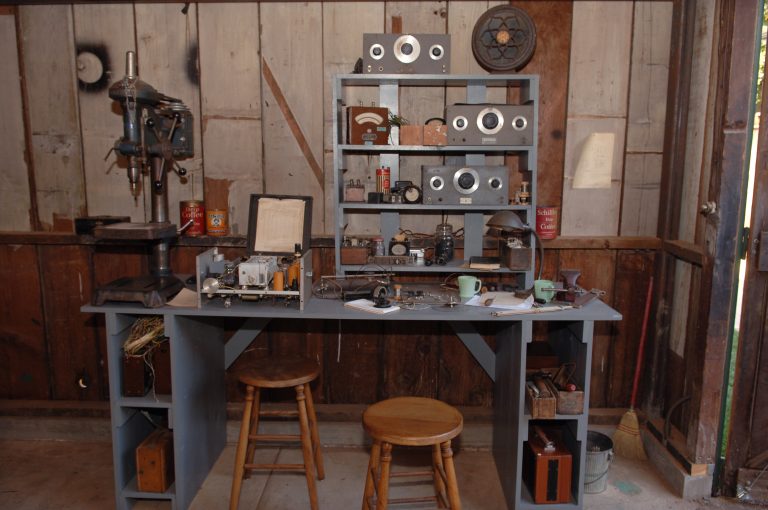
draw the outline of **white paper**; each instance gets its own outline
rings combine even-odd
[[[525,298],[521,298],[515,297],[514,293],[508,292],[489,292],[482,294],[473,296],[465,304],[471,306],[478,306],[492,308],[497,308],[509,310],[524,310],[531,309],[534,302],[534,298],[532,294]]]
[[[260,252],[276,252],[293,253],[296,243],[303,243],[304,221],[305,201],[300,199],[285,199],[259,198],[256,232],[253,249]],[[309,248],[302,245],[302,249]]]
[[[191,290],[187,288],[183,288],[172,300],[167,303],[169,306],[180,307],[197,307],[197,296],[196,292]]]
[[[373,301],[366,299],[357,299],[359,300],[350,301],[345,303],[344,306],[350,308],[371,313],[379,314],[383,314],[393,312],[401,309],[397,306],[391,306],[384,308],[379,308],[375,307]]]
[[[575,171],[573,179],[573,189],[605,189],[611,187],[615,133],[607,132],[605,133],[591,133],[584,143]]]

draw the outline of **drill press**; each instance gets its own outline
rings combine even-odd
[[[176,225],[170,223],[168,210],[168,172],[173,171],[183,178],[187,171],[178,165],[177,160],[193,156],[193,118],[189,109],[181,100],[164,95],[138,77],[135,52],[129,51],[126,56],[126,75],[109,88],[109,97],[119,103],[123,111],[124,135],[115,142],[113,149],[128,159],[127,175],[131,192],[136,200],[141,194],[142,176],[149,174],[151,201],[151,220],[147,223],[120,223],[98,227],[94,231],[94,236],[104,239],[148,242],[151,247],[150,274],[136,277],[124,277],[97,288],[93,304],[100,305],[107,301],[140,301],[147,307],[163,306],[169,298],[183,288],[183,283],[171,273],[169,259],[170,242],[177,236]]]

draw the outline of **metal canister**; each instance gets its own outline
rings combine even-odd
[[[186,236],[200,236],[204,235],[206,231],[205,218],[205,208],[202,201],[194,200],[180,201],[180,223],[182,227],[190,221],[193,223],[183,232]]]
[[[228,232],[227,209],[209,209],[206,213],[206,228],[208,235],[215,236],[225,236]]]
[[[389,167],[381,167],[376,169],[376,191],[382,193],[390,193],[391,184],[390,175],[391,177],[391,172]]]
[[[553,239],[557,237],[558,219],[558,207],[552,206],[537,206],[536,211],[536,231],[541,239]]]

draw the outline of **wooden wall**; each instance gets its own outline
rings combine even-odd
[[[0,7],[0,107],[5,121],[0,126],[0,201],[19,205],[0,214],[0,231],[72,231],[73,219],[80,215],[128,215],[138,222],[148,218],[148,204],[131,198],[122,165],[113,154],[103,156],[123,131],[119,110],[107,97],[106,86],[123,76],[125,51],[137,51],[140,77],[166,94],[185,100],[195,115],[195,157],[183,163],[192,176],[183,182],[171,175],[171,220],[178,221],[177,201],[194,198],[229,209],[233,234],[246,232],[247,195],[255,192],[311,194],[314,198],[313,237],[329,233],[333,224],[330,83],[333,73],[350,72],[362,52],[362,32],[394,31],[451,33],[453,72],[483,73],[471,56],[470,35],[477,17],[496,2],[451,1],[403,2],[278,2],[181,4],[68,4]],[[560,267],[581,268],[583,286],[607,290],[606,300],[626,316],[624,323],[598,326],[594,355],[592,406],[626,406],[642,307],[642,291],[654,257],[671,17],[671,1],[539,1],[514,1],[534,18],[538,34],[536,54],[521,72],[540,75],[539,204],[561,207],[561,239],[548,245],[544,277],[556,277]],[[27,289],[21,298],[5,297],[0,334],[4,379],[0,377],[0,396],[12,398],[106,399],[102,325],[76,311],[95,285],[146,265],[141,253],[125,247],[117,256],[65,235],[56,242],[18,239],[9,234],[0,248],[2,283]],[[338,337],[338,325],[324,323],[308,336],[283,325],[259,340],[277,349],[296,347],[322,353],[327,368],[321,397],[330,402],[359,402],[403,392],[433,394],[456,403],[490,405],[492,386],[453,335],[440,331],[368,330],[353,324]],[[440,90],[432,97],[404,96],[416,116],[432,117],[455,98]],[[578,173],[596,161],[609,178],[573,186]],[[174,250],[174,267],[183,272],[199,248],[181,247]],[[106,72],[90,86],[79,80],[95,73],[86,52],[98,55]],[[332,271],[330,250],[315,250],[324,275]],[[84,370],[94,382],[85,391],[74,387],[72,381]],[[613,242],[594,242],[595,236],[608,236]]]

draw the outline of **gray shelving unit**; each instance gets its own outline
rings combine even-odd
[[[488,145],[466,146],[425,146],[399,145],[398,131],[394,129],[391,137],[392,145],[349,145],[343,131],[345,107],[356,98],[346,98],[348,88],[374,88],[378,106],[387,107],[391,113],[408,116],[408,105],[401,105],[399,100],[401,87],[434,87],[463,90],[463,103],[480,104],[488,102],[489,90],[493,88],[515,88],[519,90],[519,104],[532,102],[534,106],[534,126],[538,126],[538,75],[357,75],[343,74],[334,76],[333,87],[334,122],[333,127],[334,177],[334,204],[336,212],[334,231],[335,239],[336,273],[340,275],[359,270],[360,266],[346,266],[341,264],[340,250],[344,235],[355,236],[356,232],[345,232],[349,217],[356,214],[378,215],[380,232],[385,242],[400,231],[402,213],[435,214],[436,226],[442,212],[462,215],[464,223],[464,258],[481,255],[486,215],[502,209],[516,210],[529,223],[535,221],[538,129],[534,129],[532,144],[524,146],[494,146]],[[513,206],[442,206],[418,204],[409,205],[344,203],[344,172],[347,157],[361,154],[378,159],[378,166],[388,166],[391,171],[391,183],[400,179],[400,159],[419,154],[444,155],[446,165],[484,165],[487,155],[518,154],[521,158],[523,170],[529,173],[530,193],[530,204]],[[462,261],[449,266],[392,266],[395,272],[443,273],[456,272]],[[535,239],[530,240],[531,249],[531,262],[529,271],[501,271],[518,273],[525,282],[519,282],[529,288],[533,283],[534,254],[536,250]]]

